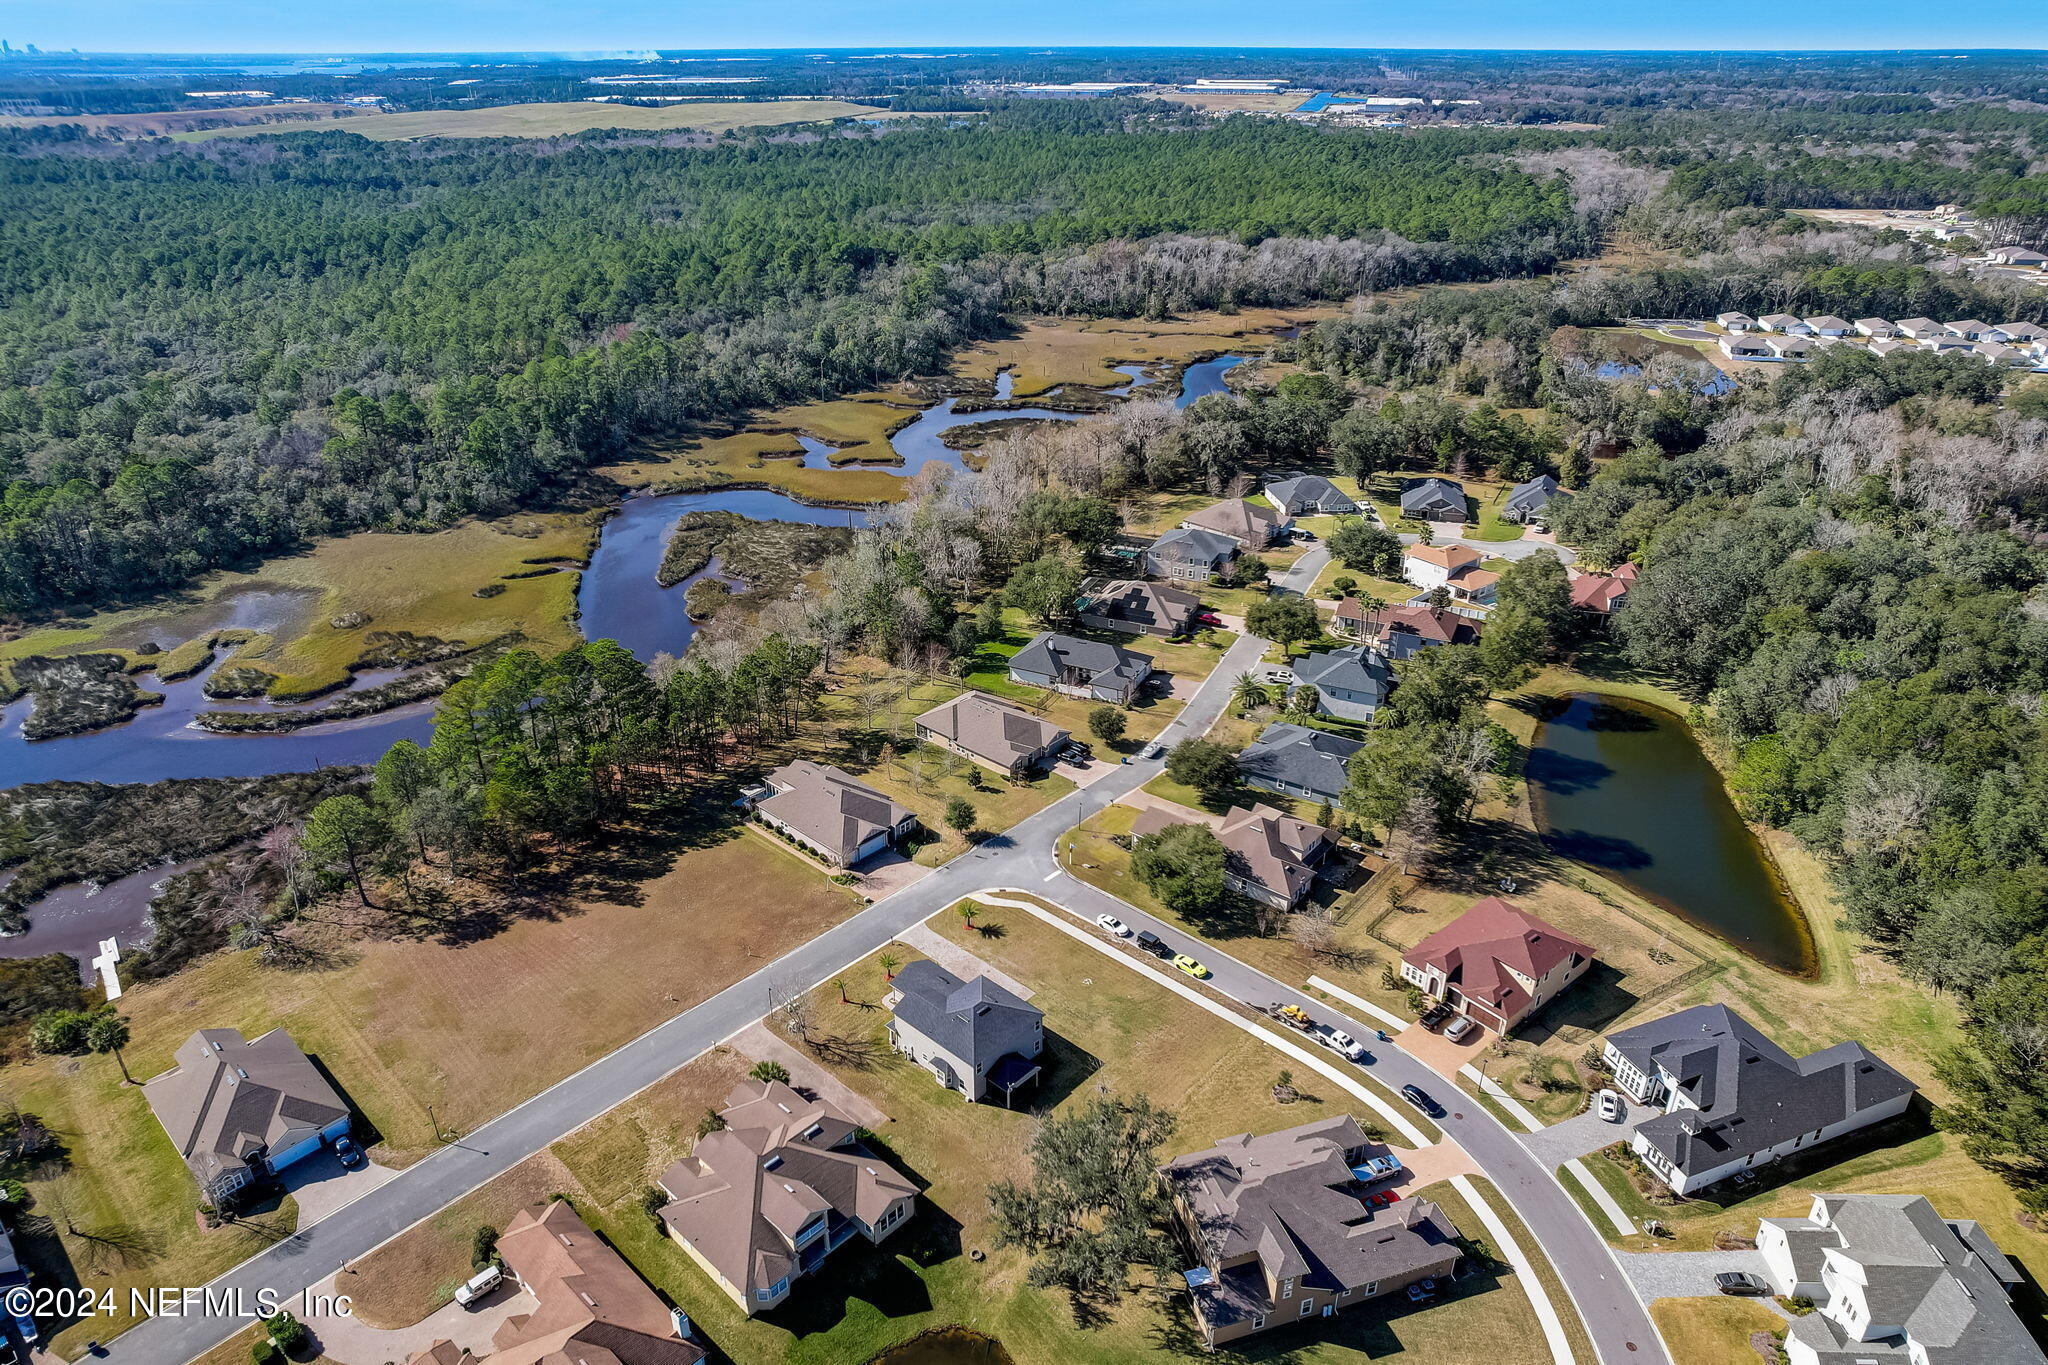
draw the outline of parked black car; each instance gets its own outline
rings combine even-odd
[[[1716,1274],[1714,1278],[1717,1290],[1724,1295],[1749,1296],[1763,1296],[1771,1294],[1771,1288],[1762,1278],[1752,1273],[1735,1271]]]
[[[1402,1086],[1401,1093],[1403,1098],[1420,1111],[1432,1118],[1444,1114],[1443,1108],[1429,1094],[1413,1084]]]
[[[1428,1007],[1420,1016],[1419,1022],[1424,1028],[1434,1029],[1450,1017],[1453,1012],[1449,1006],[1440,1002]]]
[[[1165,958],[1173,956],[1172,950],[1157,936],[1146,930],[1141,930],[1136,933],[1134,941],[1138,947],[1157,957]]]

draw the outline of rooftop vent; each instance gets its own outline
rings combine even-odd
[[[783,1158],[778,1155],[774,1155],[767,1158],[763,1163],[763,1169],[766,1171],[773,1171],[779,1168],[783,1163]]]

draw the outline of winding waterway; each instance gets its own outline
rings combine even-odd
[[[1547,843],[1559,853],[1600,870],[1677,915],[1733,943],[1765,964],[1792,974],[1813,970],[1811,934],[1766,852],[1736,811],[1719,772],[1703,753],[1682,718],[1660,708],[1604,694],[1578,693],[1563,699],[1538,728],[1527,769],[1536,822]]]

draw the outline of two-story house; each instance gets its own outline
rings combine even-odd
[[[1122,704],[1132,702],[1153,672],[1151,658],[1111,644],[1047,631],[1033,638],[1009,660],[1008,680],[1075,696]]]
[[[1456,601],[1477,605],[1491,605],[1499,579],[1498,573],[1481,568],[1486,556],[1467,546],[1454,544],[1441,545],[1408,545],[1403,552],[1404,578],[1427,593],[1441,587]]]
[[[1496,1034],[1504,1034],[1584,975],[1594,960],[1594,950],[1504,900],[1489,896],[1403,954],[1400,975],[1430,996],[1445,1003]]]
[[[1913,1083],[1857,1042],[1844,1042],[1795,1058],[1724,1005],[1700,1005],[1609,1035],[1602,1056],[1617,1086],[1641,1103],[1663,1106],[1664,1112],[1635,1126],[1630,1144],[1652,1171],[1678,1194],[1687,1194],[1904,1113],[1917,1090]]]
[[[1180,524],[1183,529],[1201,530],[1228,537],[1243,550],[1255,552],[1283,539],[1291,527],[1291,516],[1272,507],[1244,499],[1226,499],[1187,515]]]
[[[1076,614],[1083,628],[1174,638],[1192,633],[1201,604],[1194,594],[1169,586],[1136,580],[1098,581],[1085,584],[1076,604]]]
[[[1146,572],[1154,577],[1184,581],[1204,581],[1224,571],[1241,553],[1239,542],[1218,532],[1183,527],[1168,532],[1158,537],[1144,553]]]
[[[671,1199],[657,1214],[668,1233],[747,1315],[768,1311],[787,1299],[796,1281],[819,1270],[829,1255],[857,1235],[878,1244],[902,1227],[915,1208],[916,1185],[861,1144],[858,1126],[825,1101],[807,1099],[783,1082],[749,1079],[731,1091],[719,1116],[725,1126],[698,1139],[691,1155],[671,1165],[656,1182]]]
[[[1392,692],[1394,681],[1389,661],[1381,652],[1361,646],[1352,646],[1304,656],[1292,663],[1291,670],[1295,683],[1316,688],[1318,713],[1360,723],[1370,721]]]
[[[895,1050],[931,1072],[941,1085],[959,1092],[971,1103],[995,1094],[1008,1108],[1017,1093],[1041,1074],[1038,1060],[1043,1050],[1043,1012],[985,974],[965,982],[933,961],[918,960],[896,974],[883,1004],[893,1012],[887,1033]]]
[[[1322,1317],[1451,1273],[1461,1258],[1459,1231],[1438,1205],[1412,1196],[1384,1206],[1369,1205],[1363,1164],[1375,1152],[1353,1116],[1344,1115],[1261,1136],[1242,1133],[1168,1163],[1159,1170],[1200,1268],[1186,1275],[1197,1324],[1209,1349],[1271,1328]]]

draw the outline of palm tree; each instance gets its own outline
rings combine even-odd
[[[964,923],[971,926],[980,913],[978,907],[971,903],[963,903],[960,910]]]
[[[1248,672],[1237,678],[1233,691],[1233,702],[1239,711],[1246,712],[1267,704],[1270,698],[1266,688],[1253,674]]]
[[[850,1003],[847,995],[848,983],[844,976],[834,978],[831,984],[839,992],[842,1003]]]
[[[127,1071],[122,1050],[130,1041],[130,1028],[126,1021],[109,1008],[94,1015],[88,1027],[86,1042],[94,1053],[115,1055],[125,1082],[133,1084],[132,1078]]]
[[[896,969],[900,965],[900,958],[891,953],[885,953],[879,956],[879,964],[885,972],[885,981],[893,981]]]

